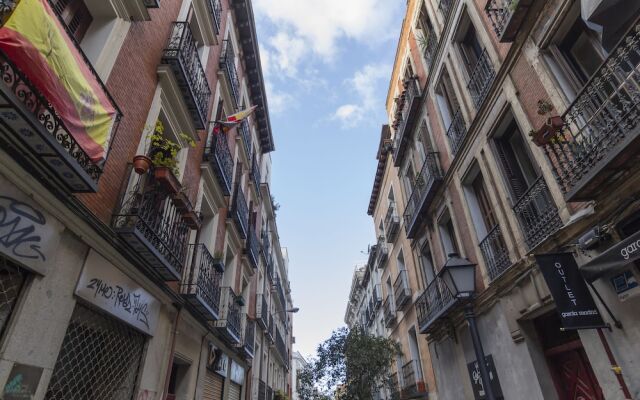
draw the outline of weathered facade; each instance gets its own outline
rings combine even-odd
[[[632,310],[638,306],[637,281],[640,272],[634,262],[638,212],[636,182],[639,176],[633,163],[638,129],[638,31],[639,3],[601,0],[512,1],[478,0],[409,0],[387,99],[390,129],[382,132],[378,156],[378,166],[369,211],[374,218],[377,236],[385,237],[398,219],[401,231],[389,252],[388,276],[382,275],[385,303],[398,299],[397,277],[404,264],[411,289],[407,318],[414,309],[420,356],[429,360],[423,371],[433,371],[434,383],[426,379],[428,390],[440,399],[479,399],[482,388],[475,366],[476,357],[460,299],[456,299],[442,280],[441,268],[453,252],[477,264],[474,305],[484,350],[494,375],[493,390],[507,399],[639,398],[637,358],[640,351],[635,343],[640,327]],[[567,252],[569,264],[578,266],[583,276],[568,285],[584,286],[609,330],[601,325],[563,330],[568,317],[541,271],[547,267],[536,256]],[[395,335],[393,325],[388,334],[404,343],[412,334],[404,327]],[[575,294],[571,286],[559,286],[571,300]],[[396,212],[399,219],[386,218]]]
[[[286,252],[280,246],[269,184],[273,140],[250,0],[171,0],[161,1],[27,0],[19,2],[0,1],[4,25],[0,30],[0,63],[5,78],[0,86],[0,257],[2,298],[0,380],[6,398],[63,399],[267,399],[274,390],[290,391],[289,373],[292,326],[288,310],[292,309]],[[78,130],[92,131],[92,114],[81,114],[80,120],[68,120],[68,109],[55,108],[73,103],[92,107],[92,95],[114,113],[103,157],[90,157]],[[31,25],[14,23],[22,11],[34,20],[42,14],[51,47],[42,59],[50,63],[54,75],[34,74],[20,50],[9,46],[14,31],[28,40],[40,33]],[[253,105],[258,106],[255,113],[236,128],[216,133],[213,122]],[[155,164],[144,170],[133,164],[135,155],[149,155]],[[78,83],[89,92],[74,92],[74,71],[79,71]],[[175,143],[175,153],[157,143]]]

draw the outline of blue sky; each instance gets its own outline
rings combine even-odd
[[[402,19],[406,5],[396,0],[253,0],[276,148],[273,154],[272,192],[281,207],[278,213],[278,227],[282,246],[288,247],[290,259],[290,275],[295,305],[301,309],[294,317],[295,349],[306,355],[313,353],[320,342],[329,336],[332,330],[342,325],[354,264],[366,261],[365,249],[375,238],[372,220],[366,213],[376,168],[375,157],[381,126],[386,120],[384,105]]]

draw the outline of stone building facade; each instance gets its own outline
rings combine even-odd
[[[384,302],[398,301],[397,277],[404,266],[411,290],[408,311],[400,315],[416,330],[427,390],[439,399],[480,399],[483,382],[477,378],[475,351],[463,312],[464,301],[455,298],[442,278],[442,267],[453,252],[476,264],[476,295],[473,301],[481,338],[493,376],[492,387],[504,399],[638,398],[638,320],[633,311],[639,305],[635,249],[638,216],[637,169],[633,161],[638,139],[639,4],[633,1],[583,0],[526,1],[470,0],[409,0],[386,102],[389,120],[380,137],[378,164],[369,210],[381,245],[390,246],[387,233],[394,232],[386,270],[382,277]],[[593,326],[568,329],[570,315],[553,283],[558,274],[542,275],[548,268],[542,257],[553,257],[552,269],[568,268],[576,272],[569,284],[584,288],[601,320]],[[405,344],[411,337],[411,329],[391,327],[387,334]],[[558,286],[573,300],[575,286]],[[398,361],[395,372],[400,374],[403,362]],[[399,380],[398,391],[402,394],[405,383]]]
[[[5,78],[0,86],[0,242],[1,294],[0,383],[4,398],[65,399],[270,399],[276,390],[289,393],[292,331],[288,257],[279,242],[274,206],[269,187],[274,148],[251,1],[237,0],[69,0],[1,1],[0,62]],[[29,46],[17,50],[10,45],[14,27],[22,37],[40,34],[32,25],[14,23],[21,12],[41,16],[51,48],[45,53],[52,70],[69,74],[57,82],[58,75],[37,75],[23,60]],[[78,130],[93,130],[90,113],[72,121],[58,104],[91,104],[94,95],[108,111],[111,125],[103,157],[90,157]],[[213,122],[254,105],[258,108],[245,122],[225,132],[215,132]],[[172,159],[176,166],[159,164],[138,171],[135,155]],[[151,140],[176,143],[175,154]],[[90,92],[60,91],[80,85]],[[58,103],[57,96],[65,97],[67,103]],[[70,75],[80,70],[80,79]]]

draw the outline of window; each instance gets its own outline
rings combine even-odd
[[[192,4],[189,9],[187,20],[190,29],[192,34],[194,43],[197,49],[201,64],[203,68],[206,68],[208,58],[209,50],[209,46],[205,45],[205,40],[195,15],[195,11]]]
[[[454,227],[453,222],[448,211],[448,209],[442,217],[441,217],[438,226],[439,230],[445,257],[452,253],[459,253],[455,231]]]
[[[93,19],[92,15],[83,0],[51,0],[51,3],[55,11],[59,14],[69,30],[79,44],[82,41]]]
[[[459,40],[458,42],[463,61],[467,72],[470,76],[472,74],[479,59],[482,53],[483,49],[477,36],[476,30],[470,21],[468,15],[465,14],[463,18],[463,24],[467,26],[459,31]]]
[[[529,156],[527,146],[515,121],[512,117],[508,117],[505,123],[505,128],[501,136],[497,137],[495,141],[496,149],[508,187],[515,201],[521,198],[529,188],[537,179],[539,174]]]
[[[401,249],[397,257],[397,265],[398,273],[399,273],[406,270],[405,262],[402,250]]]
[[[439,83],[435,90],[437,104],[444,124],[445,130],[448,130],[452,122],[454,115],[460,107],[456,97],[450,77],[447,70],[443,68],[443,72]]]
[[[423,288],[425,288],[435,279],[436,273],[434,268],[432,255],[429,242],[426,240],[420,251],[420,256],[419,260],[420,264],[420,271],[422,283]]]
[[[412,162],[409,162],[405,170],[404,178],[405,194],[405,198],[409,198],[412,192],[414,183],[415,183],[415,174]]]

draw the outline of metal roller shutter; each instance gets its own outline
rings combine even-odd
[[[207,371],[204,383],[203,397],[202,400],[222,400],[223,392],[223,387],[224,379],[219,375],[209,371]]]
[[[229,389],[228,394],[229,392],[228,400],[240,400],[241,398],[241,386],[232,382],[231,381],[229,385]]]

